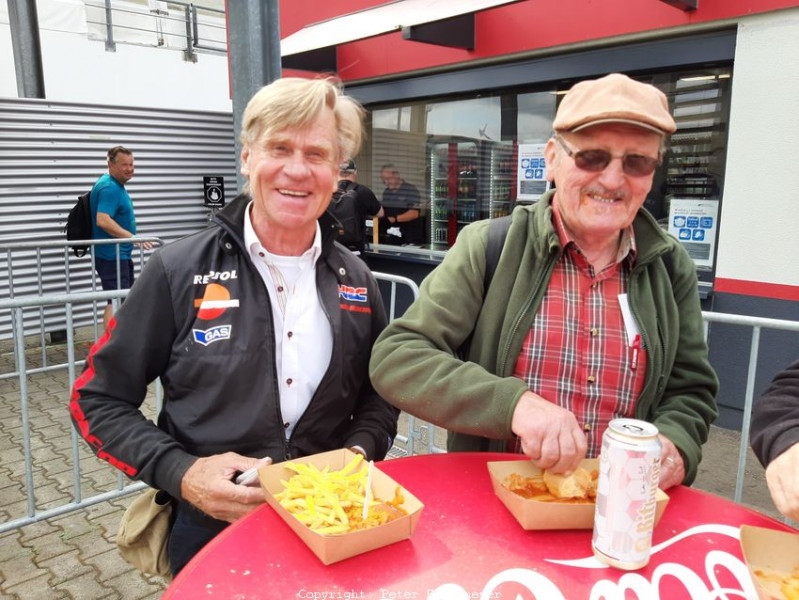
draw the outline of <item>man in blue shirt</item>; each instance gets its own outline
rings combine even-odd
[[[92,188],[90,200],[94,218],[93,239],[129,238],[135,236],[136,225],[132,202],[124,184],[132,178],[134,171],[134,160],[132,152],[123,146],[115,146],[108,151],[107,156],[108,172],[99,178]],[[133,266],[131,258],[132,244],[127,243],[116,245],[95,245],[94,249],[96,269],[104,290],[129,289],[134,281]],[[110,300],[104,311],[103,319],[106,330],[113,314]],[[117,250],[120,258],[119,281],[117,277]]]

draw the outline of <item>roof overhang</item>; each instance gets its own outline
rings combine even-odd
[[[670,5],[681,9],[685,11],[690,11],[698,9],[698,0],[660,0]]]
[[[402,30],[403,39],[466,49],[474,49],[474,13],[523,0],[396,0],[376,7],[355,12],[310,25],[288,36],[281,41],[282,67],[316,71],[336,71],[336,49],[338,45]]]

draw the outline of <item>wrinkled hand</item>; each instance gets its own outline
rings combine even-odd
[[[766,469],[766,480],[773,501],[779,512],[793,520],[799,520],[799,443],[797,443],[771,461]]]
[[[200,458],[187,470],[181,482],[181,494],[183,498],[210,516],[223,521],[232,522],[245,515],[265,501],[263,491],[259,488],[235,484],[233,478],[237,471],[243,472],[250,468],[267,462],[255,458],[245,457],[232,452]]]
[[[559,473],[565,473],[573,471],[585,457],[587,449],[586,438],[573,413],[529,391],[521,396],[512,416],[512,432],[520,438],[522,450],[537,467]]]
[[[664,490],[682,483],[686,474],[682,457],[674,444],[667,438],[660,434],[658,436],[662,444],[661,467],[659,484],[659,488]]]

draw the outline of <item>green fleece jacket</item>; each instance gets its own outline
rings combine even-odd
[[[384,330],[374,345],[370,365],[371,382],[383,398],[406,412],[449,430],[448,448],[453,451],[492,451],[504,449],[504,440],[512,439],[511,420],[517,402],[527,388],[524,382],[511,374],[562,249],[552,225],[551,192],[533,206],[517,207],[490,287],[484,297],[485,255],[489,220],[465,227],[441,264],[422,282],[420,298]],[[636,404],[635,417],[651,422],[677,446],[685,462],[686,484],[694,480],[701,457],[701,445],[707,440],[709,425],[717,416],[716,396],[719,381],[708,360],[694,264],[681,245],[661,229],[643,208],[633,222],[638,255],[628,285],[628,301],[642,334],[647,359],[645,383]],[[466,361],[459,359],[458,351],[474,330]],[[671,254],[670,269],[660,256]]]

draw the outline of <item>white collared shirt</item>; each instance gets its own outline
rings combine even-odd
[[[286,432],[286,440],[290,437],[297,422],[308,406],[329,365],[332,352],[333,338],[331,326],[320,301],[316,285],[315,266],[321,252],[321,233],[318,223],[312,246],[300,256],[281,256],[270,253],[263,247],[253,228],[250,216],[251,202],[245,213],[244,226],[244,240],[251,259],[261,276],[267,288],[271,303],[275,332],[275,350],[274,355],[279,385],[281,411]]]

